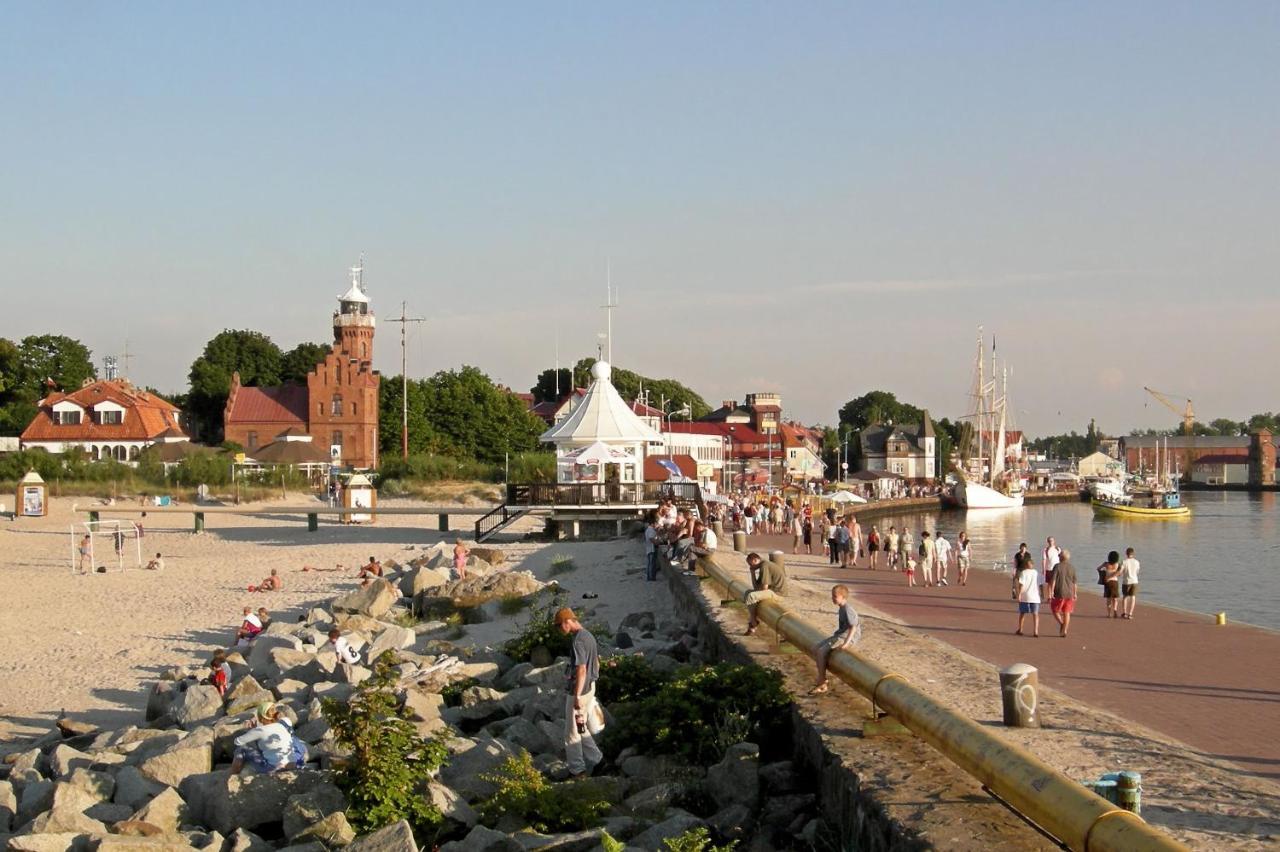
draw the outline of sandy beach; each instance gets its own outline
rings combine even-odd
[[[436,531],[436,516],[383,515],[373,525],[345,526],[326,522],[312,534],[301,517],[210,514],[204,534],[190,532],[190,515],[149,515],[141,543],[144,559],[160,551],[166,564],[162,573],[137,569],[78,577],[71,572],[71,525],[85,520],[84,513],[72,513],[72,498],[53,499],[49,517],[0,523],[0,573],[5,591],[0,603],[0,739],[45,731],[60,712],[105,727],[140,722],[147,685],[168,667],[203,663],[213,649],[229,643],[244,605],[266,606],[275,618],[292,620],[309,605],[354,587],[357,566],[370,556],[404,563],[425,547],[457,536]],[[650,608],[661,584],[647,584],[625,569],[640,567],[638,557],[623,565],[624,542],[572,544],[578,564],[598,567],[589,580],[602,596],[589,602],[598,619],[617,621],[634,609]],[[540,523],[526,518],[506,533],[501,546],[512,562],[546,580],[552,557],[570,546],[512,540]],[[258,594],[245,591],[275,568],[285,583],[282,591]],[[498,641],[504,627],[482,623],[468,628],[470,642]],[[580,600],[587,575],[567,574],[556,578]],[[454,517],[454,526],[469,526],[474,517]],[[99,538],[96,549],[110,551],[110,541]],[[343,570],[303,571],[303,565],[330,570],[340,563]],[[313,498],[292,495],[291,506]],[[410,505],[387,500],[383,506]]]

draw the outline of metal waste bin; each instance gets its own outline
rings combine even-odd
[[[747,537],[745,531],[738,530],[733,533],[733,548],[735,552],[744,553],[747,551]]]
[[[724,533],[723,522],[718,519],[712,522],[712,529],[718,540],[724,538]]]
[[[1035,667],[1022,663],[1015,663],[999,672],[1004,725],[1011,727],[1039,727],[1038,704],[1038,671]]]

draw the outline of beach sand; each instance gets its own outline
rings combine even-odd
[[[190,514],[149,514],[141,544],[144,564],[157,551],[164,555],[164,571],[130,570],[80,576],[71,574],[71,525],[85,521],[84,512],[72,513],[72,498],[52,499],[48,518],[0,521],[0,580],[5,591],[0,598],[0,740],[47,731],[62,709],[74,718],[107,727],[141,723],[149,683],[170,666],[201,665],[215,648],[229,644],[245,605],[266,606],[276,619],[293,620],[307,608],[355,587],[357,566],[371,557],[405,563],[427,546],[459,535],[436,531],[436,515],[381,515],[373,525],[322,523],[318,532],[308,533],[304,517],[209,514],[204,534],[192,534]],[[541,525],[538,518],[525,518],[492,543],[507,552],[507,562],[547,580],[553,555],[571,551],[578,565],[596,568],[557,575],[556,579],[575,596],[574,605],[588,604],[596,619],[615,623],[633,609],[662,609],[665,584],[645,584],[639,572],[642,560],[625,541],[566,545],[512,540]],[[494,623],[469,626],[467,643],[498,642],[509,627]],[[263,594],[245,591],[275,568],[285,583],[282,591]],[[114,562],[110,539],[98,538],[94,548],[100,564]],[[475,517],[456,516],[452,525],[469,530]],[[341,562],[342,571],[302,572],[304,564],[330,570]],[[288,505],[304,505],[314,498],[291,494]],[[600,599],[582,601],[583,591],[599,591]],[[406,501],[383,501],[383,506],[412,505]]]

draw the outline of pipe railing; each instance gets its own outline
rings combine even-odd
[[[1172,852],[1188,848],[1144,821],[1140,817],[1111,803],[1017,745],[1000,738],[913,686],[904,676],[887,670],[848,649],[838,649],[829,656],[828,670],[886,712],[988,788],[993,793],[1071,849],[1080,852]],[[818,629],[774,598],[760,602],[757,617],[780,635],[813,656],[815,647],[831,633]],[[741,601],[752,588],[709,557],[701,557],[696,561],[700,569]]]

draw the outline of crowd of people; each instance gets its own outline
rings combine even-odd
[[[1039,569],[1027,544],[1022,542],[1013,559],[1013,578],[1011,594],[1018,604],[1018,625],[1014,635],[1024,635],[1025,620],[1031,616],[1032,636],[1039,636],[1039,615],[1041,606],[1047,601],[1052,615],[1059,626],[1059,635],[1066,638],[1078,596],[1078,580],[1069,549],[1059,546],[1054,537],[1049,535],[1042,551]],[[1127,547],[1122,561],[1118,550],[1110,551],[1105,561],[1096,568],[1097,584],[1103,587],[1103,599],[1107,618],[1132,620],[1135,615],[1141,566],[1133,547]]]

